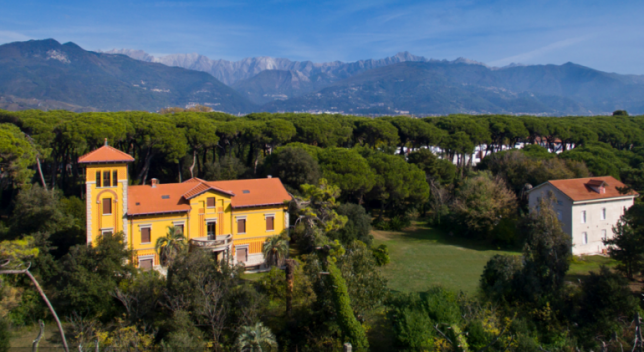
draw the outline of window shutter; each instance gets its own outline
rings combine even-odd
[[[207,207],[215,207],[215,199],[214,197],[211,197],[207,198]]]
[[[101,173],[102,172],[98,171],[96,173],[96,187],[101,187]]]
[[[115,169],[112,173],[112,186],[116,187],[118,184],[118,173]]]
[[[104,171],[103,174],[103,183],[104,187],[109,187],[111,186],[110,177],[110,171]]]
[[[151,270],[153,267],[153,259],[144,259],[139,261],[139,268],[143,270]]]
[[[245,227],[246,223],[246,219],[238,219],[238,233],[245,233],[246,231]]]
[[[141,243],[150,243],[151,241],[151,229],[149,228],[142,228],[141,231]]]
[[[269,231],[274,230],[274,217],[271,216],[266,218],[266,230]]]
[[[112,214],[112,202],[111,198],[104,198],[103,201],[103,215]]]
[[[237,250],[237,261],[240,262],[244,263],[247,262],[247,257],[248,249],[246,248],[240,248],[238,249]]]

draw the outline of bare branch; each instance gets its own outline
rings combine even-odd
[[[31,264],[30,262],[27,268],[22,270],[0,270],[0,275],[5,274],[26,274],[30,279],[45,302],[56,321],[62,340],[65,351],[69,352],[69,349],[67,343],[62,325],[53,307],[48,299],[46,295],[33,275],[29,271]]]

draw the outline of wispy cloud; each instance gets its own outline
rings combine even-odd
[[[20,33],[12,31],[4,31],[0,30],[0,43],[5,43],[19,41],[25,41],[33,38],[27,35]]]
[[[513,63],[525,63],[545,55],[546,54],[561,49],[569,47],[588,40],[594,37],[594,35],[587,35],[578,37],[561,40],[539,48],[520,54],[489,62],[488,65],[493,66],[504,66]]]

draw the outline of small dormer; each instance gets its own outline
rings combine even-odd
[[[594,191],[599,194],[604,194],[606,191],[606,187],[609,185],[604,181],[602,180],[592,179],[586,183],[586,186],[590,188]]]

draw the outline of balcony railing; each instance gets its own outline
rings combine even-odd
[[[210,235],[202,237],[198,237],[190,239],[190,245],[194,247],[205,249],[214,250],[223,250],[227,249],[229,244],[232,243],[232,234],[225,235],[220,235],[218,236]]]

